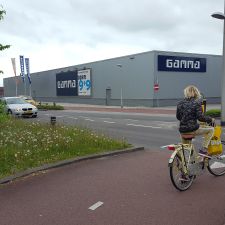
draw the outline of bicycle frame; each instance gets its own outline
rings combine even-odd
[[[169,165],[167,166],[171,167],[174,159],[177,154],[180,158],[182,162],[182,169],[185,174],[187,174],[187,165],[184,158],[183,148],[184,148],[183,144],[178,144],[176,145],[172,145],[168,146],[169,151],[170,150],[174,150],[174,151],[171,156],[169,160]],[[188,147],[191,145],[186,146]]]
[[[170,150],[174,150],[169,160],[169,167],[172,167],[173,159],[174,161],[175,156],[178,156],[180,159],[182,163],[181,164],[183,173],[186,175],[197,175],[199,174],[206,168],[207,164],[207,159],[205,159],[202,161],[200,161],[200,158],[196,152],[193,144],[176,144],[178,145],[173,145],[169,147]],[[188,155],[186,154],[185,156],[185,153],[188,153]]]

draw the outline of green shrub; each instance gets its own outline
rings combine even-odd
[[[4,104],[2,103],[0,103],[0,123],[2,123],[8,120],[9,120],[9,116],[5,113],[4,108]]]
[[[0,102],[0,114],[4,113],[4,104]]]
[[[51,110],[64,110],[64,107],[60,105],[56,105],[56,103],[53,103],[53,105],[50,105],[47,103],[43,104],[39,104],[37,107],[38,109]]]
[[[206,115],[216,118],[214,117],[220,117],[221,113],[221,110],[219,109],[213,109],[206,111]]]

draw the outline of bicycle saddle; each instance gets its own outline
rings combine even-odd
[[[196,136],[193,134],[181,134],[181,137],[185,140],[191,140]]]

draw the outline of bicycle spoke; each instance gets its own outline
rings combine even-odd
[[[171,180],[173,184],[178,190],[183,191],[188,189],[191,185],[193,181],[193,178],[190,178],[184,175],[182,163],[180,156],[176,155],[174,158],[173,162],[170,168],[170,174]]]

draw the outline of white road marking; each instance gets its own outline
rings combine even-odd
[[[153,121],[156,123],[161,123],[174,124],[176,123],[177,125],[177,122],[171,121]]]
[[[89,119],[89,117],[79,116],[81,118],[85,119]]]
[[[128,119],[124,119],[130,121],[138,122],[139,120]]]
[[[100,201],[98,201],[98,202],[88,208],[88,209],[93,210],[94,210],[103,205],[104,203]]]
[[[77,120],[79,118],[72,117],[68,117],[66,118],[73,119]]]
[[[42,115],[49,116],[53,116],[55,115],[49,114],[44,114]],[[58,117],[66,117],[64,116],[55,116]]]
[[[154,121],[154,125],[155,123],[156,125],[168,128],[177,128],[178,126],[177,122],[173,122],[159,121]]]
[[[154,128],[158,129],[162,127],[150,126],[143,125],[137,124],[125,124],[128,126],[142,127],[149,128]]]
[[[103,122],[111,124],[115,123],[116,122],[110,121],[103,121]]]
[[[90,119],[86,119],[84,120],[94,122],[94,120]]]

